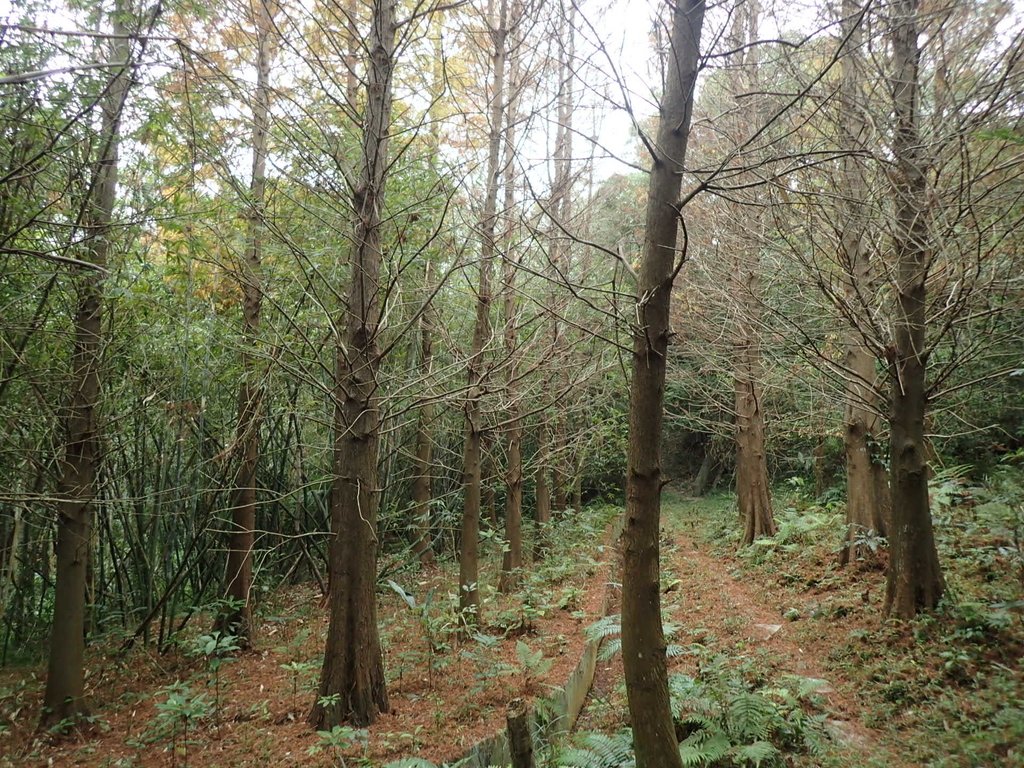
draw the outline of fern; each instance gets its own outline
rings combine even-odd
[[[566,747],[556,756],[555,765],[561,768],[633,768],[635,761],[632,748],[632,739],[629,731],[623,731],[610,736],[599,733],[585,733],[576,738],[574,746]]]
[[[679,753],[684,766],[709,766],[725,757],[729,752],[732,745],[727,735],[717,728],[714,732],[704,731],[699,731],[686,738],[679,746]]]
[[[766,741],[756,741],[750,744],[742,745],[733,748],[730,753],[734,761],[740,765],[747,765],[751,764],[756,768],[766,764],[770,765],[778,762],[781,757],[780,751],[772,744]]]
[[[762,740],[768,737],[778,713],[772,703],[763,696],[755,693],[742,693],[732,698],[730,702],[726,714],[726,727],[731,737],[737,742],[744,742],[754,740]]]

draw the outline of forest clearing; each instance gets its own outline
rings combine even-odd
[[[0,765],[503,767],[1024,766],[1024,7],[1016,0],[225,0],[207,4],[183,0],[0,0]]]

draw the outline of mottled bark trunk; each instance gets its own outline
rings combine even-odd
[[[384,207],[396,37],[395,0],[374,0],[371,32],[367,47],[367,99],[362,138],[362,170],[353,197],[355,229],[347,307],[342,322],[346,339],[337,349],[334,427],[334,479],[331,490],[332,534],[330,554],[330,619],[318,695],[308,720],[316,729],[329,729],[346,721],[359,726],[373,723],[379,714],[389,710],[376,613],[377,523],[379,500],[378,460],[380,429],[377,373],[380,361],[379,342],[381,275],[381,214]]]
[[[929,505],[925,428],[926,396],[926,281],[931,259],[929,236],[929,208],[925,160],[919,134],[918,89],[920,52],[917,25],[917,0],[898,0],[893,7],[893,77],[894,111],[893,156],[897,170],[893,178],[895,199],[894,248],[896,257],[897,301],[894,321],[895,337],[890,356],[891,404],[890,427],[890,463],[892,498],[892,526],[889,533],[890,557],[885,604],[886,613],[911,619],[918,611],[936,607],[944,591],[944,582],[938,560]]]
[[[484,369],[484,348],[490,331],[491,277],[495,248],[496,211],[500,171],[499,162],[504,110],[505,51],[507,18],[507,0],[500,0],[496,19],[492,2],[490,17],[495,25],[491,30],[492,50],[491,54],[492,82],[489,107],[489,136],[486,192],[480,225],[481,253],[476,319],[468,370],[468,397],[466,407],[466,433],[463,466],[464,506],[461,530],[459,593],[463,622],[474,623],[479,619],[479,528],[481,508],[482,443],[484,426],[482,408]]]
[[[638,282],[636,311],[639,322],[634,330],[633,373],[630,396],[630,432],[627,462],[627,502],[621,544],[623,559],[622,592],[622,645],[623,665],[638,768],[681,768],[667,686],[666,646],[661,619],[659,545],[662,476],[660,451],[671,294],[677,256],[676,247],[680,214],[678,204],[698,66],[699,43],[704,14],[704,0],[686,0],[673,7],[673,29],[669,57],[666,63],[667,79],[649,185],[645,247]]]
[[[101,361],[103,344],[103,283],[113,242],[112,219],[116,200],[121,119],[132,82],[132,67],[121,65],[101,102],[100,149],[93,183],[83,220],[88,228],[81,260],[93,266],[79,268],[75,277],[78,303],[74,319],[71,394],[67,407],[65,452],[59,465],[54,611],[41,725],[46,726],[82,715],[86,711],[84,662],[87,574],[100,454]],[[117,37],[113,38],[111,56],[113,62],[128,62],[133,54],[125,25],[128,10],[118,1],[110,20]]]
[[[226,596],[230,603],[218,622],[221,631],[235,635],[241,648],[250,646],[254,639],[251,597],[252,571],[252,552],[256,522],[256,489],[264,392],[257,356],[263,286],[262,275],[262,257],[266,188],[266,162],[268,142],[270,89],[269,82],[273,43],[274,11],[269,4],[276,0],[254,0],[253,10],[257,40],[257,78],[253,102],[252,169],[249,193],[248,244],[244,260],[237,273],[243,295],[242,356],[242,381],[239,388],[236,439],[238,462],[233,495],[232,524],[228,547]]]

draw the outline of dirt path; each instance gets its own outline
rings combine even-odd
[[[715,635],[720,651],[754,654],[777,675],[790,674],[825,680],[826,685],[817,692],[826,700],[830,716],[829,727],[834,736],[858,750],[878,750],[879,735],[860,724],[861,712],[851,685],[824,672],[820,662],[830,650],[825,643],[811,643],[794,637],[793,629],[797,624],[784,619],[786,607],[775,602],[771,593],[737,579],[736,565],[729,560],[714,557],[703,551],[687,535],[675,534],[674,550],[667,562],[679,583],[671,586],[671,591],[678,591],[682,599],[676,602],[666,617],[689,630],[705,627]]]
[[[674,642],[684,645],[697,642],[715,652],[734,658],[741,656],[751,658],[770,678],[793,675],[824,680],[826,685],[819,691],[828,714],[828,729],[835,740],[863,758],[869,756],[893,767],[904,765],[882,742],[882,734],[863,725],[863,708],[853,684],[827,671],[826,658],[847,630],[843,627],[823,625],[836,633],[831,643],[828,637],[808,639],[805,606],[797,602],[802,617],[792,622],[783,617],[793,599],[777,584],[758,584],[742,569],[739,560],[731,556],[717,556],[695,542],[694,538],[682,529],[680,512],[690,501],[667,506],[662,556],[663,588],[663,613],[665,622],[679,626]],[[622,659],[618,656],[600,663],[588,707],[579,725],[580,729],[610,730],[626,723],[615,722],[617,702],[620,718],[628,719],[622,699]],[[674,670],[692,673],[693,659],[686,656],[669,661]]]

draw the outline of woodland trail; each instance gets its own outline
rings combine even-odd
[[[794,605],[777,583],[761,584],[745,581],[740,561],[732,555],[720,556],[699,543],[687,522],[687,509],[698,500],[678,498],[666,502],[662,536],[663,614],[665,624],[678,627],[671,641],[684,646],[694,642],[731,659],[750,658],[766,677],[774,679],[787,675],[824,680],[825,685],[818,691],[827,713],[827,729],[838,745],[854,754],[893,766],[906,765],[883,744],[883,734],[862,724],[864,712],[854,684],[825,669],[827,657],[842,637],[829,637],[826,632],[809,639],[806,631],[798,631],[801,620],[789,621],[783,615]],[[623,674],[619,657],[600,662],[591,695],[598,701],[610,699]],[[669,659],[670,671],[695,674],[696,662],[690,655]],[[586,712],[580,728],[599,725]]]
[[[666,619],[693,633],[705,628],[716,636],[715,644],[722,653],[753,656],[772,676],[793,675],[824,680],[826,685],[817,691],[824,699],[828,715],[828,730],[836,741],[858,754],[884,758],[889,766],[900,764],[881,743],[882,735],[862,724],[862,710],[854,684],[825,669],[825,662],[834,645],[826,634],[808,637],[806,632],[796,633],[799,621],[787,621],[785,613],[795,608],[775,583],[757,584],[744,579],[739,562],[731,556],[725,558],[711,554],[683,530],[687,507],[698,502],[694,499],[679,499],[678,503],[670,504],[666,518],[666,534],[670,536],[665,565],[679,582],[662,585],[664,590],[677,593],[677,599],[666,600]]]

